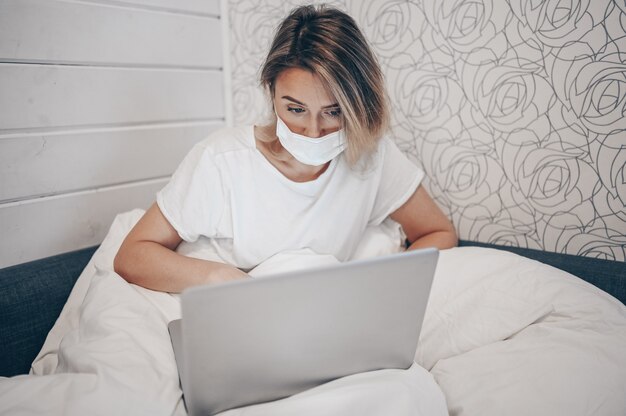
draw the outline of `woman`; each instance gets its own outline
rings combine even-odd
[[[306,6],[295,9],[279,26],[261,73],[261,81],[271,98],[276,120],[268,125],[223,129],[196,145],[181,164],[166,187],[157,194],[157,200],[127,236],[115,259],[115,271],[128,281],[154,290],[177,292],[191,286],[247,277],[245,272],[276,254],[305,248],[319,254],[330,254],[342,261],[350,260],[366,227],[379,224],[388,217],[400,224],[412,249],[433,246],[443,249],[456,246],[457,238],[453,226],[420,184],[424,173],[409,162],[389,138],[384,137],[388,125],[389,110],[380,67],[353,19],[341,11],[325,7]],[[183,240],[192,242],[201,237],[209,240],[224,262],[202,260],[178,254],[174,251]]]

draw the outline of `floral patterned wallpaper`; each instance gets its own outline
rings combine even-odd
[[[347,11],[357,20],[380,59],[386,77],[394,115],[392,134],[401,149],[427,172],[426,187],[455,224],[462,239],[623,261],[626,257],[626,23],[626,3],[622,0],[374,0],[368,1],[344,0],[327,2]],[[262,123],[269,106],[258,84],[258,69],[269,46],[276,25],[292,7],[306,2],[269,0],[229,0],[231,35],[234,123]]]

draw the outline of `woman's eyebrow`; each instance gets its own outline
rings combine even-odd
[[[285,95],[287,96],[283,96],[280,98],[286,99],[302,106],[307,107],[307,105],[292,97]],[[322,107],[322,109],[325,109],[337,107],[339,106],[338,103],[336,103]]]
[[[303,103],[299,101],[292,97],[288,96],[283,96],[280,98],[286,99],[293,102],[303,106],[306,107],[306,104]]]

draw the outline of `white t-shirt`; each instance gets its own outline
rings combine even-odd
[[[390,138],[384,138],[366,171],[352,169],[341,155],[332,160],[327,170],[315,180],[301,183],[291,181],[275,168],[256,147],[253,126],[221,129],[193,147],[176,171],[169,182],[157,195],[157,202],[161,211],[183,240],[192,242],[201,237],[209,239],[222,258],[239,268],[250,269],[278,253],[304,249],[320,254],[329,254],[341,261],[349,260],[357,247],[362,234],[368,226],[378,225],[408,200],[422,180],[424,173],[407,159]]]

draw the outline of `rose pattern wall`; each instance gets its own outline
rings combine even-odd
[[[623,261],[626,255],[626,2],[609,0],[413,0],[345,0],[329,2],[351,14],[359,23],[378,56],[386,76],[393,112],[392,134],[401,149],[427,172],[426,188],[454,222],[462,239]],[[268,48],[276,24],[292,7],[305,2],[268,0],[229,1],[230,10],[234,116],[235,124],[263,122],[269,104],[258,85],[258,70]]]

